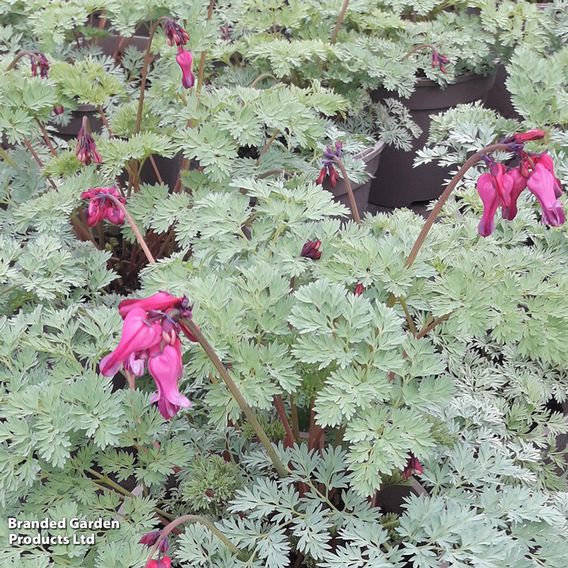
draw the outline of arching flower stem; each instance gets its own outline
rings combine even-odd
[[[108,195],[107,198],[112,200],[115,205],[124,213],[124,216],[131,228],[140,247],[143,251],[150,265],[151,264],[155,264],[155,260],[152,254],[145,241],[143,236],[136,223],[122,202],[118,199],[112,195]]]
[[[189,318],[184,318],[179,321],[188,328],[191,333],[204,350],[208,357],[215,367],[233,397],[248,421],[251,425],[270,458],[279,477],[286,477],[289,473],[287,468],[282,462],[269,438],[259,422],[254,412],[231,377],[227,369],[217,355],[213,347],[207,340],[198,326]]]

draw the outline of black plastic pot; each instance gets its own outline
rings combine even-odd
[[[382,153],[385,147],[384,141],[380,140],[373,146],[369,147],[353,157],[363,160],[366,164],[366,171],[370,176],[374,176],[378,168]],[[367,210],[372,179],[365,183],[359,184],[352,183],[352,188],[358,210],[361,215]],[[334,200],[344,205],[350,210],[350,203],[346,185],[342,179],[339,179],[335,187],[332,187],[328,180],[324,181],[323,188],[334,195]]]
[[[486,103],[487,107],[494,110],[504,117],[511,119],[517,119],[521,118],[513,106],[511,100],[511,96],[506,85],[507,74],[505,65],[499,64],[496,71],[495,83],[489,92]]]
[[[145,36],[137,35],[129,37],[124,37],[114,34],[110,34],[97,42],[105,55],[113,57],[120,61],[124,52],[127,47],[132,46],[144,53],[148,46],[149,38]]]
[[[180,174],[182,158],[182,154],[180,153],[171,158],[155,155],[153,157],[157,169],[164,184],[168,186],[170,190],[173,190]],[[158,184],[160,181],[157,176],[153,167],[150,159],[145,161],[140,174],[140,182],[150,184]]]
[[[64,126],[52,124],[51,127],[55,131],[56,135],[66,140],[70,140],[76,138],[81,127],[84,117],[88,118],[91,131],[94,132],[100,132],[103,125],[98,112],[94,106],[90,105],[79,105],[77,109],[71,112],[71,119],[69,123]]]
[[[448,169],[442,168],[434,163],[413,167],[416,151],[424,146],[427,139],[431,122],[431,116],[443,112],[460,104],[469,103],[479,100],[484,102],[494,81],[495,75],[485,77],[472,74],[465,74],[457,79],[455,83],[442,89],[435,83],[425,78],[420,78],[411,97],[407,99],[402,99],[392,92],[382,89],[375,91],[372,95],[373,100],[380,101],[389,98],[399,99],[409,108],[412,119],[422,128],[422,135],[413,142],[412,151],[406,152],[390,147],[384,149],[376,176],[371,185],[369,201],[373,204],[383,207],[397,207],[408,206],[416,202],[428,201],[437,198],[443,190],[443,183],[448,175]]]

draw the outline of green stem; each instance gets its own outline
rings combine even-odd
[[[257,161],[257,166],[259,165],[262,158],[270,148],[276,139],[276,137],[280,134],[280,130],[276,129],[273,133],[271,137],[266,143],[260,152]]]
[[[31,58],[37,56],[36,52],[35,52],[28,50],[23,50],[19,52],[18,52],[14,58],[11,62],[7,67],[6,70],[11,70],[16,66],[17,62],[25,56],[29,56]]]
[[[275,449],[258,420],[255,414],[231,377],[228,371],[217,355],[214,349],[204,336],[198,326],[190,318],[183,318],[181,321],[188,329],[202,347],[222,378],[231,394],[234,398],[247,419],[252,426],[260,441],[266,450],[279,476],[285,478],[288,474],[288,470],[281,461]]]
[[[409,57],[415,53],[424,49],[429,49],[433,51],[436,51],[436,47],[434,45],[430,44],[418,44],[414,46],[405,54],[405,56],[401,59],[404,61],[408,59]]]
[[[53,145],[47,131],[44,126],[39,120],[35,119],[37,124],[39,128],[45,143],[49,150],[52,156],[54,157],[58,156],[54,146]]]
[[[207,49],[201,52],[198,68],[198,74],[196,90],[196,95],[199,97],[203,84],[204,78],[204,74],[205,66],[207,55]],[[214,12],[215,0],[210,0],[208,8],[207,17],[207,21],[211,20]]]
[[[184,515],[172,521],[162,529],[160,536],[150,551],[148,561],[151,560],[161,544],[174,529],[178,526],[185,523],[197,523],[201,524],[211,531],[233,554],[239,555],[242,551],[237,547],[216,527],[212,521],[204,517],[196,515]]]
[[[0,157],[7,163],[11,166],[14,167],[16,166],[16,162],[12,159],[4,148],[0,147]]]
[[[98,479],[99,480],[92,480],[98,487],[117,493],[120,498],[124,500],[126,497],[135,498],[136,496],[116,483],[106,476],[100,474],[94,470],[87,468],[86,471]],[[154,507],[153,509],[155,513],[163,517],[168,520],[172,520],[174,518],[171,514],[166,512],[161,509]],[[105,483],[108,487],[101,485]]]
[[[250,83],[249,88],[255,88],[255,86],[263,80],[269,78],[273,78],[271,79],[277,80],[275,76],[270,73],[263,73],[257,77]]]
[[[418,332],[411,315],[407,304],[405,299],[399,296],[398,300],[402,307],[410,330],[414,336],[417,336]]]

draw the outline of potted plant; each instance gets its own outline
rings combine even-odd
[[[67,227],[69,213],[80,200],[77,189],[97,180],[84,174],[20,203],[4,196],[4,221],[15,229],[6,240],[11,264],[2,283],[5,345],[0,356],[2,375],[7,378],[3,402],[2,456],[13,475],[1,478],[16,538],[2,552],[13,558],[76,559],[87,567],[104,561],[130,567],[249,563],[290,567],[364,564],[370,559],[396,568],[435,561],[437,565],[488,560],[502,566],[528,558],[542,563],[563,561],[566,530],[562,501],[564,479],[554,469],[563,459],[554,449],[554,436],[568,429],[567,419],[543,407],[552,393],[565,391],[566,276],[562,230],[538,225],[534,203],[522,199],[515,222],[498,221],[493,237],[478,238],[479,204],[475,199],[458,215],[451,197],[460,173],[420,231],[419,218],[406,210],[342,226],[335,216],[347,213],[323,190],[299,180],[236,178],[228,189],[185,196],[165,193],[152,202],[137,193],[124,200],[106,188],[92,187],[82,198],[93,223],[125,223],[142,239],[128,209],[155,226],[173,227],[180,252],[157,263],[148,250],[139,293],[116,297],[106,289],[117,275],[105,265],[112,253],[72,239]],[[509,132],[511,141],[481,148],[467,159],[467,167],[499,152],[528,152],[522,140],[539,135]],[[400,507],[388,504],[388,487],[412,489]],[[37,530],[22,521],[34,516],[48,524],[35,542]],[[112,390],[110,376],[119,373],[126,377],[125,388]],[[449,206],[440,222],[433,223],[444,202]],[[77,526],[58,526],[63,517]]]
[[[376,140],[375,124],[387,123],[391,143],[411,144],[415,127],[400,100],[368,104],[368,93],[311,80],[295,82],[262,77],[227,46],[235,2],[211,3],[191,25],[208,32],[195,66],[183,20],[147,11],[149,4],[123,4],[155,29],[135,75],[128,72],[128,56],[116,63],[94,51],[68,60],[23,44],[0,59],[7,79],[0,84],[0,128],[10,145],[0,153],[0,404],[0,508],[8,526],[0,540],[0,555],[9,565],[141,568],[262,567],[290,568],[495,566],[500,567],[564,566],[568,536],[565,451],[557,447],[557,436],[568,434],[568,418],[551,406],[567,396],[568,283],[565,199],[561,183],[567,176],[562,92],[564,49],[550,55],[533,85],[521,86],[518,70],[538,56],[519,50],[513,60],[511,89],[528,123],[523,126],[476,105],[459,106],[433,118],[428,146],[419,159],[437,158],[457,171],[426,220],[405,209],[357,219],[354,184],[367,166],[357,155]],[[64,141],[46,127],[62,99],[94,103],[105,123],[99,134],[84,119],[76,140]],[[280,35],[282,9],[296,13],[290,27],[322,3],[277,1],[247,9],[245,21]],[[181,154],[174,187],[142,181],[142,168],[155,155],[173,158]],[[315,183],[319,181],[344,179],[349,208]],[[337,5],[323,7],[323,17],[335,22],[330,12],[357,22]],[[318,20],[307,17],[306,36],[319,30]]]

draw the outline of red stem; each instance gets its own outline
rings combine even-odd
[[[115,204],[123,213],[133,232],[140,247],[145,254],[147,259],[150,264],[154,264],[155,260],[142,235],[137,225],[124,205],[119,199],[112,195],[106,195],[106,197],[110,198]]]
[[[143,64],[141,75],[140,91],[134,133],[138,134],[140,131],[142,120],[144,101],[145,91],[149,65],[152,57],[151,54],[151,50],[153,37],[160,22],[155,22],[150,29],[147,48],[144,55]]]
[[[293,432],[287,417],[285,409],[281,395],[274,395],[273,402],[278,414],[280,420],[284,427],[286,434],[284,441],[284,446],[288,448],[293,446],[295,441]]]
[[[346,170],[342,160],[335,156],[334,157],[334,162],[336,163],[340,170],[347,189],[348,196],[353,217],[356,223],[360,223],[361,219],[355,199],[352,187]]]

